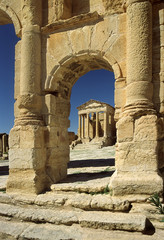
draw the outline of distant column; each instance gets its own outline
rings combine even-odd
[[[2,153],[3,152],[2,141],[2,137],[0,137],[0,157]]]
[[[107,137],[107,112],[104,112],[104,137]]]
[[[99,112],[96,112],[96,138],[100,137],[99,136]]]
[[[82,127],[81,131],[82,129],[81,136],[83,139],[84,137],[84,115],[82,115]]]
[[[7,135],[5,133],[2,137],[2,141],[3,153],[6,153],[7,141]]]
[[[79,113],[79,138],[81,138],[81,115]]]
[[[86,138],[89,138],[89,113],[87,113],[87,120],[86,133]]]

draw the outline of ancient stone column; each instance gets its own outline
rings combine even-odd
[[[10,133],[9,144],[10,148],[9,152],[10,164],[9,163],[10,173],[7,185],[7,192],[39,193],[48,187],[49,181],[45,170],[46,154],[46,150],[44,142],[44,129],[41,114],[42,103],[41,90],[41,36],[42,14],[42,1],[34,0],[21,0],[22,18],[22,34],[20,43],[21,45],[21,58],[20,81],[20,94],[17,98],[17,105],[20,111],[16,118],[14,127]]]
[[[87,119],[86,124],[86,138],[89,138],[89,113],[86,114]]]
[[[107,112],[104,112],[104,138],[108,137],[107,136]]]
[[[2,138],[2,134],[0,137],[0,157],[2,155],[3,149]]]
[[[137,0],[127,0],[127,89],[126,93],[127,95],[126,108],[134,108],[134,106],[142,109],[145,108],[152,108],[152,95],[153,91],[152,78],[152,6],[150,1],[148,0],[141,1]]]
[[[162,179],[158,174],[158,140],[157,142],[158,134],[158,118],[154,109],[153,110],[152,95],[153,90],[152,81],[152,5],[150,0],[129,0],[126,2],[127,6],[127,86],[126,93],[127,99],[123,114],[117,123],[116,168],[117,170],[111,179],[110,186],[113,190],[113,195],[123,195],[140,194],[149,196],[155,192],[162,194],[163,188],[163,183]]]
[[[79,138],[81,138],[81,115],[79,113]]]
[[[81,134],[82,140],[84,137],[84,122],[85,118],[84,120],[84,115],[82,115],[82,121]]]
[[[99,138],[99,112],[96,112],[96,138]]]
[[[23,23],[21,43],[21,57],[20,88],[20,96],[18,99],[18,106],[20,110],[20,115],[16,121],[16,125],[21,125],[25,122],[31,124],[42,124],[40,115],[41,107],[42,107],[41,102],[41,83],[40,85],[41,77],[41,32],[42,16],[42,12],[41,14],[42,8],[41,1],[33,0],[27,0],[29,1],[22,0],[22,12],[23,18],[22,23]]]
[[[5,133],[2,137],[2,144],[3,150],[3,154],[6,153],[7,143],[7,135]]]

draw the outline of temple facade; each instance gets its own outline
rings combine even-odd
[[[86,143],[91,141],[94,142],[102,142],[103,147],[104,146],[113,145],[115,142],[115,136],[116,134],[114,116],[114,108],[111,106],[109,104],[94,100],[91,100],[87,102],[78,107],[77,106],[78,111],[79,121],[78,134],[78,138],[82,143]]]

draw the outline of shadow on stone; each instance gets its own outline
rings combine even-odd
[[[75,168],[90,167],[95,167],[110,166],[115,166],[115,159],[113,158],[111,159],[96,159],[82,160],[78,160],[70,161],[68,164],[68,168]]]
[[[7,166],[0,166],[0,176],[4,175],[8,175],[9,173],[9,167]]]
[[[101,171],[103,172],[93,173],[85,173],[69,174],[67,177],[67,178],[59,182],[62,183],[79,182],[83,182],[96,179],[100,179],[108,177],[111,177],[114,172],[115,171],[105,172]]]

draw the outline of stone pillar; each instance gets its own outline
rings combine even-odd
[[[87,119],[86,124],[87,122],[86,127],[86,138],[89,138],[89,113],[87,113],[86,115],[87,117]]]
[[[126,92],[127,96],[126,101],[126,109],[134,109],[134,106],[141,109],[146,108],[153,108],[152,101],[153,88],[152,81],[152,7],[150,1],[148,0],[141,1],[137,0],[127,0],[127,88]]]
[[[107,136],[107,112],[104,112],[104,138],[108,137]]]
[[[3,154],[6,153],[7,143],[7,135],[5,133],[2,137],[2,148],[3,146],[2,152]]]
[[[96,138],[99,138],[99,112],[96,112]]]
[[[2,155],[3,151],[2,138],[2,136],[0,136],[0,157]]]
[[[81,140],[81,115],[79,113],[79,137]]]
[[[156,192],[162,195],[163,187],[163,182],[161,176],[158,175],[158,155],[157,151],[158,147],[158,130],[157,125],[158,119],[152,103],[152,22],[152,3],[148,0],[128,0],[127,2],[127,86],[126,93],[127,99],[125,108],[122,116],[117,123],[116,168],[117,169],[111,179],[110,186],[113,190],[113,195],[129,195],[134,194],[147,197]]]
[[[82,123],[81,134],[82,140],[84,137],[84,115],[82,115]]]
[[[10,162],[9,164],[10,172],[7,184],[7,192],[14,192],[35,193],[37,194],[45,190],[49,184],[45,169],[46,155],[46,149],[44,143],[44,128],[41,113],[42,106],[41,89],[41,36],[42,14],[42,1],[34,0],[21,0],[22,18],[21,53],[20,87],[20,94],[17,98],[18,108],[20,109],[19,114],[15,120],[14,128],[11,130],[9,138],[9,144],[10,148],[9,153]]]

